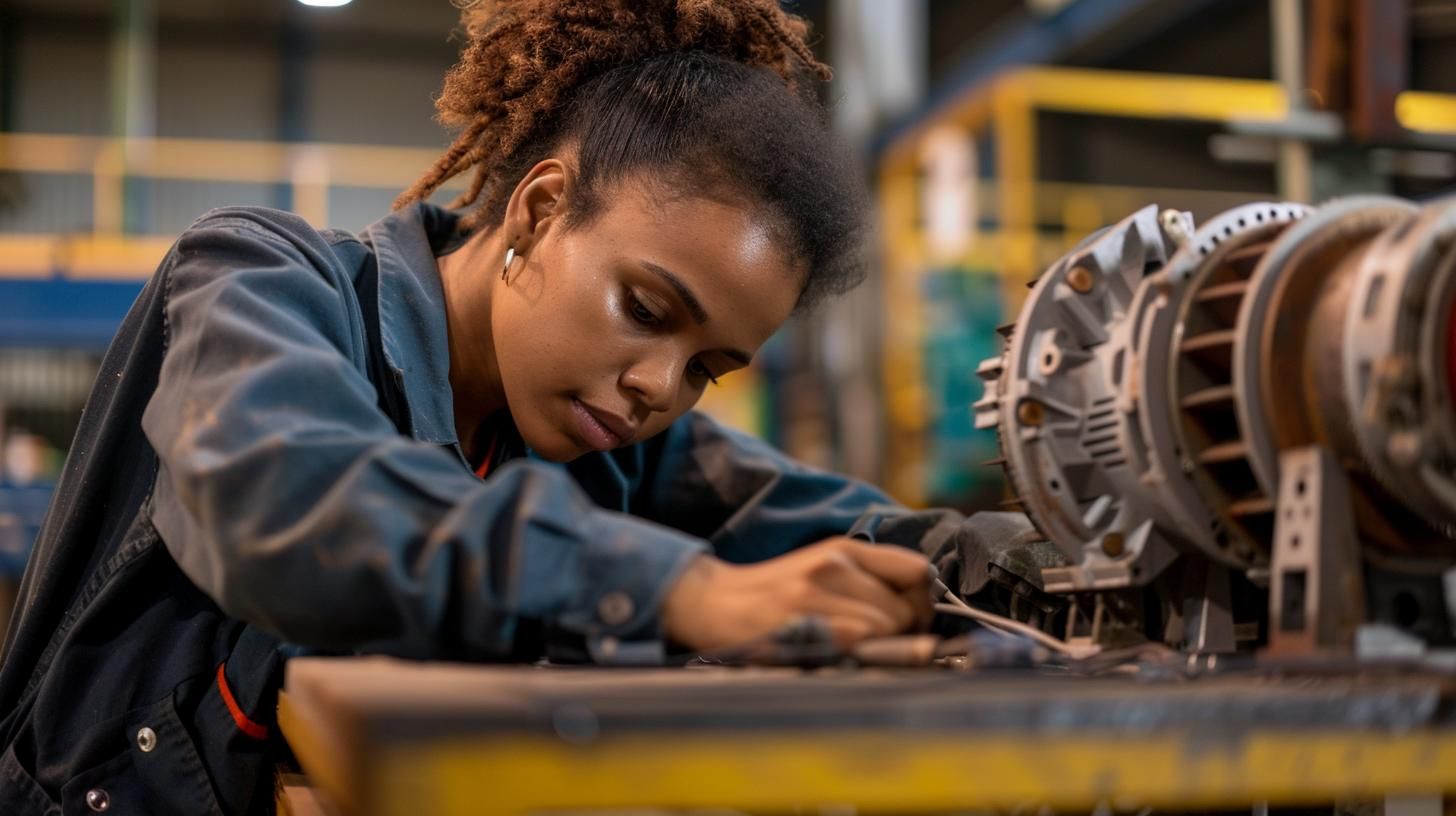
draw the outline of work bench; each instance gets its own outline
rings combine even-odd
[[[1440,813],[1441,797],[1456,794],[1456,677],[1400,670],[1239,672],[1196,677],[1072,676],[1039,670],[815,670],[700,667],[655,670],[477,666],[417,663],[381,658],[309,659],[291,661],[280,706],[280,724],[325,812],[372,814],[518,813],[548,810],[695,809],[937,812],[1052,808],[1061,811],[1167,809],[1204,811],[1359,802],[1399,802],[1407,814]]]

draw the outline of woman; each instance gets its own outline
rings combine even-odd
[[[824,619],[839,646],[926,625],[926,550],[950,563],[976,532],[952,513],[909,514],[861,483],[807,469],[689,410],[715,380],[744,365],[791,313],[857,282],[862,199],[822,128],[807,77],[828,75],[804,45],[805,26],[769,0],[517,0],[465,9],[469,41],[437,104],[460,137],[390,215],[359,235],[313,229],[289,213],[242,207],[209,212],[182,235],[126,319],[106,358],[22,588],[0,678],[0,812],[247,812],[271,807],[271,769],[284,751],[271,720],[284,657],[301,651],[376,652],[436,659],[517,660],[588,655],[602,661],[652,660],[664,643],[694,651],[752,641],[808,614]],[[450,210],[422,203],[445,180],[469,171],[474,181]],[[843,537],[850,531],[908,546],[880,547]],[[960,589],[975,590],[979,573],[967,568]]]

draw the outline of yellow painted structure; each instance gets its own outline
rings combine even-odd
[[[279,708],[279,725],[312,785],[343,813],[362,816],[612,810],[706,809],[769,813],[838,811],[876,813],[1055,811],[1240,810],[1259,804],[1286,807],[1456,794],[1456,732],[1436,713],[1404,726],[1371,720],[1357,727],[1332,712],[1340,705],[1409,712],[1406,701],[1429,695],[1433,706],[1451,690],[1438,679],[1399,681],[1404,691],[1354,680],[1300,697],[1309,678],[1230,682],[1210,695],[1203,679],[1174,684],[1076,680],[1038,692],[1034,673],[957,686],[934,669],[877,687],[879,695],[929,695],[951,709],[980,694],[1014,707],[1032,700],[1042,714],[1015,728],[964,708],[938,722],[927,710],[877,726],[850,724],[876,705],[868,700],[777,725],[771,713],[798,684],[817,684],[816,700],[833,700],[854,689],[855,676],[781,673],[775,685],[750,669],[693,671],[521,670],[352,658],[308,662],[306,683],[291,671]],[[1156,712],[1177,706],[1210,706],[1226,715],[1197,727]],[[604,725],[572,738],[558,725],[561,711],[578,711],[593,723],[600,710]],[[1256,713],[1280,699],[1312,713],[1277,726]],[[1102,707],[1128,712],[1133,699],[1156,697],[1144,717],[1103,717],[1077,724]],[[862,676],[866,685],[884,681],[871,672]]]
[[[153,271],[176,236],[128,236],[122,233],[124,177],[207,182],[244,182],[285,185],[291,188],[295,211],[317,227],[329,226],[328,191],[336,186],[397,191],[406,188],[436,160],[439,152],[429,149],[322,143],[300,144],[232,140],[173,139],[119,139],[68,135],[0,133],[0,171],[90,177],[92,185],[92,231],[88,234],[0,235],[0,279],[61,276],[88,279],[146,279]],[[459,183],[445,188],[452,191],[463,189]]]
[[[503,739],[493,743],[445,743],[400,752],[381,761],[377,814],[464,814],[478,812],[488,789],[492,812],[524,813],[546,809],[605,809],[658,806],[784,812],[803,802],[848,807],[868,812],[952,812],[964,810],[1010,810],[1040,803],[1062,811],[1092,811],[1109,800],[1161,809],[1234,809],[1265,801],[1272,806],[1313,805],[1358,798],[1378,798],[1387,791],[1450,791],[1456,783],[1456,736],[1431,733],[1376,739],[1361,735],[1257,735],[1236,753],[1199,752],[1192,735],[1131,739],[1112,734],[1056,741],[1010,738],[975,740],[945,738],[895,742],[873,733],[837,734],[833,740],[778,734],[732,739],[655,741],[640,739],[605,745],[587,755],[546,740]],[[500,786],[481,779],[481,768],[499,769]]]

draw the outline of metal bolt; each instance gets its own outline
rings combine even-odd
[[[1125,541],[1121,533],[1109,533],[1103,537],[1101,545],[1103,551],[1107,556],[1115,558],[1121,556],[1125,551]]]
[[[1045,418],[1045,409],[1040,403],[1033,400],[1024,400],[1019,403],[1017,410],[1017,418],[1021,424],[1034,427],[1042,425]]]
[[[1049,375],[1054,374],[1060,366],[1062,357],[1060,349],[1055,346],[1048,346],[1043,353],[1041,359],[1039,369],[1043,375]]]
[[[1075,266],[1066,274],[1066,282],[1073,290],[1080,294],[1086,294],[1092,290],[1094,283],[1094,279],[1091,273],[1087,268],[1080,266]]]
[[[1175,209],[1164,209],[1159,216],[1159,221],[1163,234],[1179,247],[1185,246],[1191,242],[1193,236],[1189,228],[1191,224],[1191,219],[1185,217],[1183,213]]]

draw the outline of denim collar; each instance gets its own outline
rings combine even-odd
[[[425,203],[418,203],[389,214],[364,230],[360,238],[374,249],[379,281],[378,298],[381,340],[385,359],[407,401],[414,438],[435,444],[459,446],[453,411],[453,394],[449,379],[450,362],[444,294],[436,258],[457,248],[464,240],[458,229],[459,216],[446,209]]]

